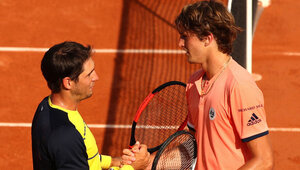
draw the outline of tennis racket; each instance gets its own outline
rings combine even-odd
[[[132,124],[130,143],[130,148],[138,141],[141,143],[146,144],[148,148],[148,152],[152,153],[158,150],[159,148],[168,137],[177,131],[182,129],[186,126],[187,120],[187,107],[185,94],[185,90],[186,84],[178,81],[171,81],[161,85],[152,91],[144,100],[137,111]]]
[[[190,133],[186,131],[178,131],[172,135],[166,140],[158,151],[153,161],[152,168],[150,169],[155,170],[187,170],[194,169],[195,163],[196,163],[197,151],[197,146],[196,141],[193,135]]]

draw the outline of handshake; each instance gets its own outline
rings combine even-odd
[[[123,154],[121,158],[120,165],[121,163],[120,167],[122,167],[125,165],[130,165],[136,170],[149,169],[151,168],[150,164],[151,164],[150,154],[147,150],[147,146],[138,142],[136,142],[136,144],[131,148],[133,149],[125,149],[123,150]]]

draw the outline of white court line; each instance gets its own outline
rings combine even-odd
[[[270,54],[275,54],[289,56],[300,56],[300,52],[274,52]]]
[[[151,53],[166,54],[184,54],[185,52],[184,50],[180,50],[164,49],[92,49],[97,53],[146,53],[146,54],[148,53],[153,54]],[[47,48],[40,48],[22,47],[0,47],[0,51],[3,52],[45,52],[49,49]]]
[[[95,49],[94,51],[97,53],[142,53],[151,54],[155,53],[160,54],[183,54],[186,52],[183,50],[179,50],[163,49]]]
[[[184,50],[166,49],[95,49],[93,50],[97,53],[150,53],[169,54],[184,54],[185,52]],[[0,52],[45,52],[50,48],[44,48],[26,47],[0,47]],[[271,52],[269,53],[264,53],[267,54],[275,55],[294,56],[300,56],[300,52]]]
[[[128,129],[132,127],[132,125],[122,125],[104,124],[89,124],[87,125],[91,128],[106,128],[123,129]],[[0,127],[31,127],[31,123],[16,123],[0,122]],[[269,128],[270,131],[277,132],[300,132],[300,128]],[[160,128],[169,129],[173,129],[176,127],[170,126],[146,126],[137,126],[137,128],[148,128],[155,129]]]
[[[39,48],[23,47],[0,47],[0,51],[3,52],[44,52],[48,50],[50,48]]]
[[[270,131],[279,132],[300,132],[300,128],[269,128]]]

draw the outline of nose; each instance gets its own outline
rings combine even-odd
[[[99,80],[99,78],[95,70],[94,73],[93,81],[95,81]]]
[[[178,45],[180,48],[184,48],[184,39],[180,38],[178,44]]]

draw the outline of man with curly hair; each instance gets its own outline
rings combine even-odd
[[[236,26],[233,17],[221,3],[214,1],[202,1],[185,6],[175,21],[176,27],[180,35],[179,45],[186,53],[189,63],[201,64],[201,69],[194,73],[187,84],[187,100],[189,112],[188,117],[188,125],[191,131],[194,131],[198,146],[197,160],[196,169],[216,169],[220,170],[237,169],[271,169],[273,166],[273,158],[265,112],[263,95],[250,74],[231,57],[232,45],[237,35],[242,30]]]

